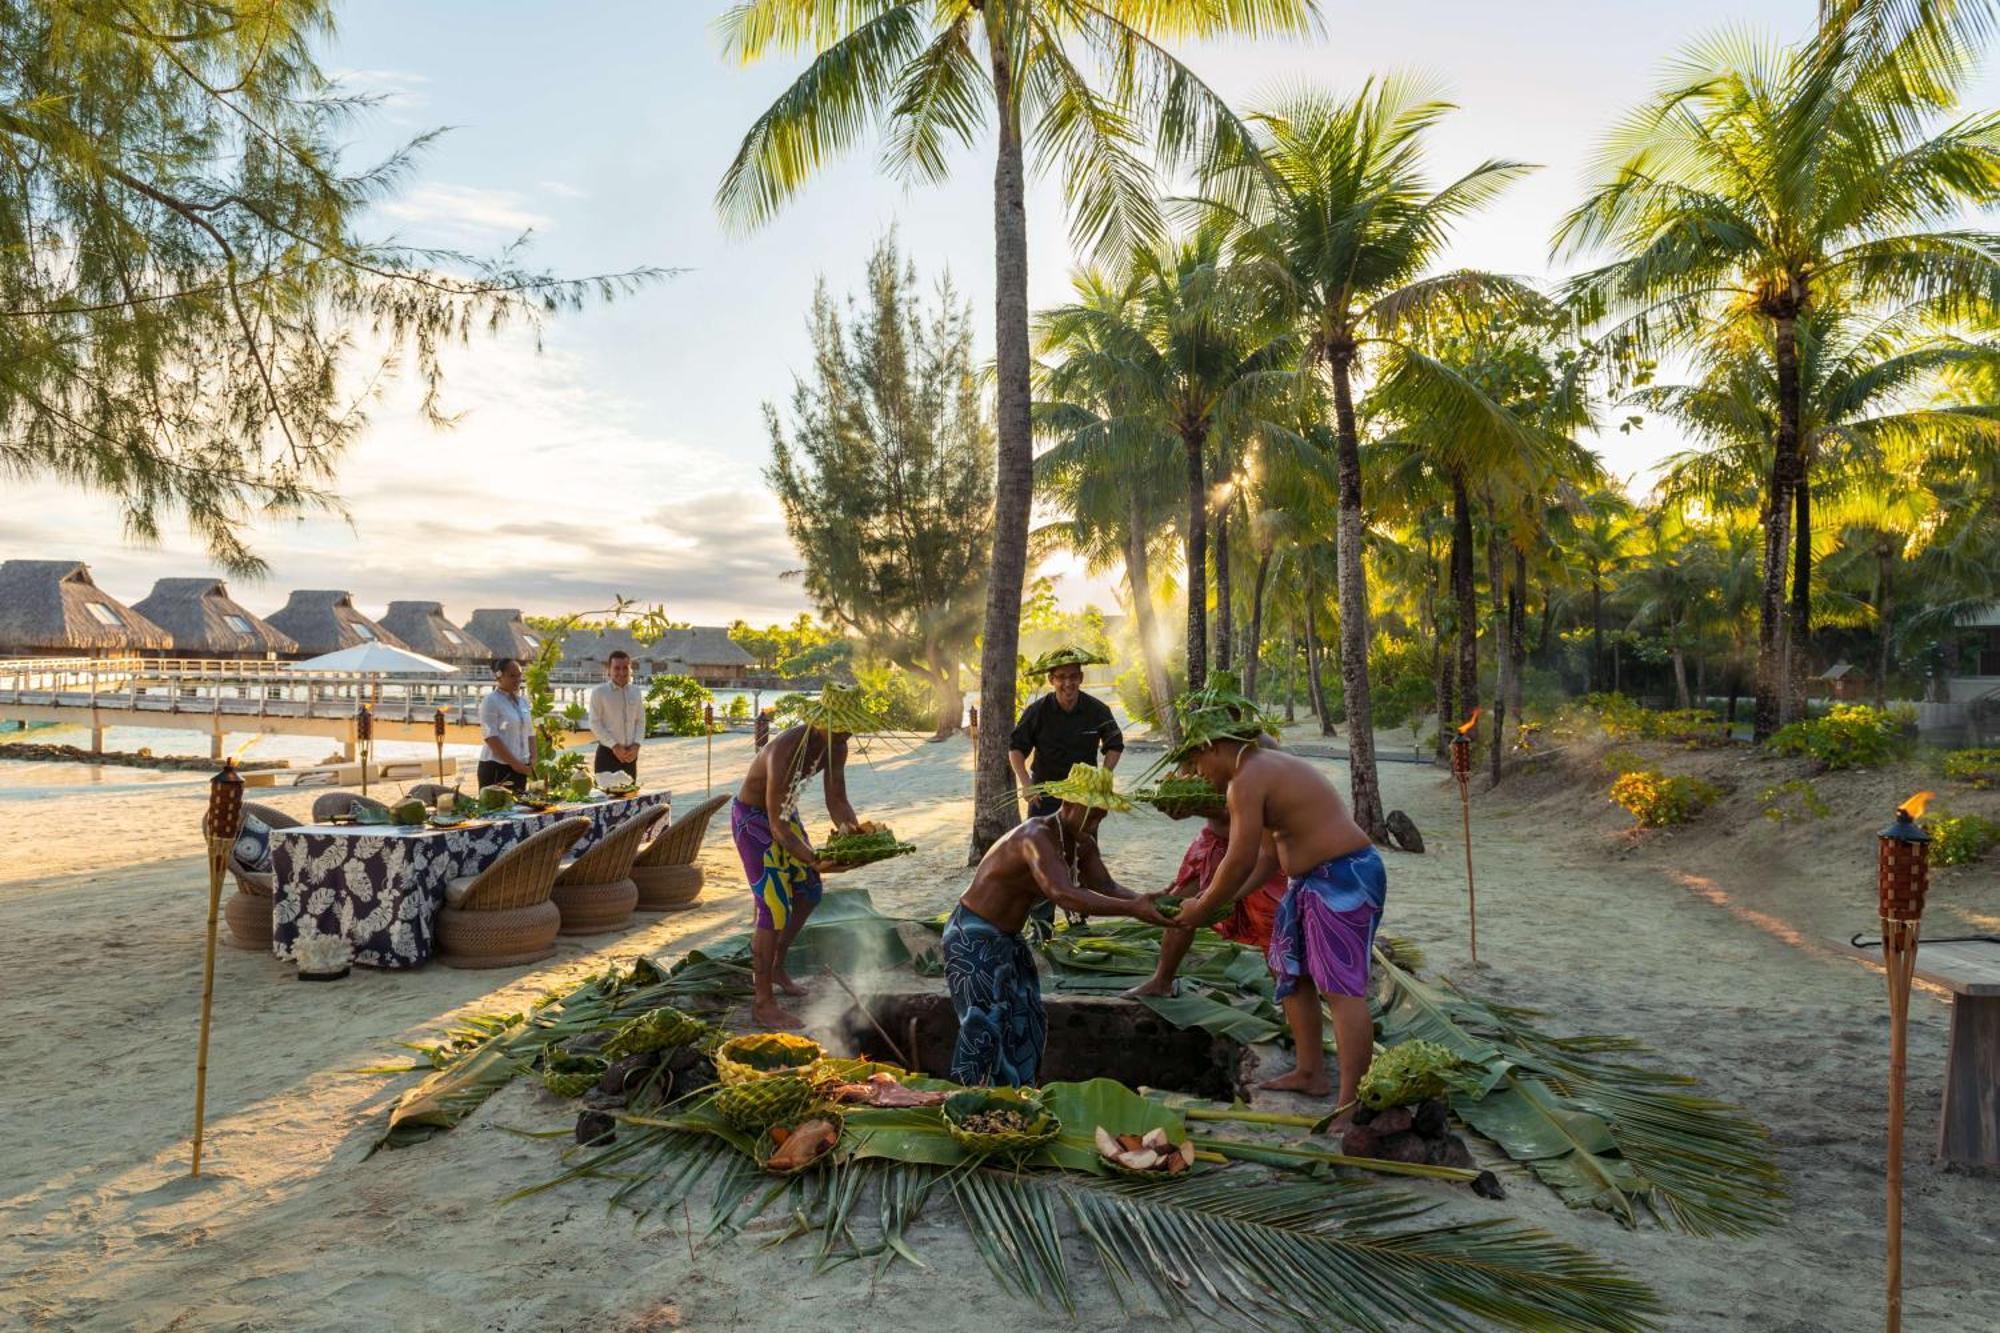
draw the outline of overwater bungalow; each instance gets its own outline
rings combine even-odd
[[[526,625],[518,608],[487,609],[476,609],[463,627],[485,649],[489,661],[509,657],[525,662],[539,654],[542,637]]]
[[[350,593],[340,590],[297,590],[292,593],[287,603],[268,618],[270,624],[296,641],[295,656],[307,658],[370,642],[379,642],[394,647],[408,647],[393,632],[363,614],[354,606]]]
[[[76,656],[113,657],[172,649],[173,639],[167,630],[97,587],[84,563],[72,560],[19,560],[0,562],[0,656]]]
[[[295,640],[231,598],[225,583],[215,577],[159,578],[149,595],[132,608],[163,629],[172,637],[172,651],[179,657],[222,659],[262,659],[297,654],[299,646]]]
[[[668,673],[692,676],[706,685],[727,685],[743,683],[756,665],[754,657],[732,639],[726,627],[697,626],[681,629],[669,629],[649,652],[664,663],[661,669]]]
[[[445,616],[441,603],[434,601],[391,601],[380,624],[412,650],[454,665],[464,666],[491,661],[492,654],[467,630],[453,623]]]

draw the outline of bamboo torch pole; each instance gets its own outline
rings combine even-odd
[[[1900,1333],[1902,1310],[1902,1184],[1907,1024],[1921,918],[1928,882],[1928,835],[1917,822],[1932,794],[1921,791],[1898,808],[1894,822],[1878,834],[1878,901],[1890,1011],[1890,1055],[1888,1120],[1886,1242],[1886,1327],[1890,1333]]]
[[[365,797],[368,793],[372,748],[372,712],[364,702],[357,710],[355,726],[361,765],[361,793]]]
[[[208,854],[209,898],[197,1062],[191,1176],[200,1175],[205,1111],[206,1075],[222,882],[228,856],[240,826],[244,783],[232,757],[225,762],[225,768],[212,779],[208,806],[203,822]]]
[[[447,719],[445,710],[440,707],[435,712],[433,720],[434,737],[437,757],[437,780],[442,784],[445,774],[444,750],[447,728]]]
[[[705,765],[706,769],[705,796],[713,794],[712,764],[713,758],[714,710],[712,702],[704,704]]]
[[[1461,796],[1462,830],[1464,843],[1470,949],[1472,963],[1478,964],[1476,902],[1469,800],[1469,786],[1472,762],[1470,733],[1478,721],[1480,709],[1475,707],[1468,719],[1459,727],[1449,747],[1451,767]]]

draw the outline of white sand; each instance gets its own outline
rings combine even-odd
[[[0,1325],[58,1329],[741,1329],[1070,1327],[1068,1320],[1000,1297],[942,1200],[911,1239],[930,1267],[851,1265],[811,1279],[806,1248],[761,1249],[785,1224],[767,1218],[738,1240],[690,1241],[679,1220],[606,1212],[607,1185],[583,1182],[502,1208],[504,1195],[557,1173],[562,1143],[505,1132],[566,1128],[565,1107],[520,1081],[457,1130],[413,1149],[365,1157],[390,1103],[410,1081],[344,1072],[399,1057],[397,1042],[433,1038],[452,1015],[517,1007],[614,957],[678,951],[744,928],[748,903],[719,823],[702,858],[711,880],[701,908],[563,951],[533,973],[366,972],[334,985],[302,986],[273,958],[224,947],[219,960],[204,1180],[186,1180],[206,890],[196,825],[204,795],[199,777],[0,764],[0,1023],[9,1089],[0,1110]],[[1528,1176],[1513,1176],[1504,1210],[1617,1260],[1663,1293],[1671,1328],[1864,1329],[1880,1326],[1881,1112],[1886,1008],[1879,976],[1828,948],[1831,933],[1872,927],[1868,841],[1841,820],[1841,840],[1793,838],[1783,868],[1687,837],[1628,847],[1600,806],[1573,822],[1544,783],[1480,797],[1481,971],[1465,966],[1456,795],[1431,769],[1384,765],[1390,803],[1410,810],[1431,840],[1430,856],[1393,856],[1388,928],[1425,946],[1432,963],[1495,998],[1552,1011],[1561,1030],[1631,1033],[1771,1124],[1796,1203],[1790,1224],[1747,1241],[1706,1241],[1566,1210]],[[1906,1298],[1912,1329],[1992,1329],[2000,1305],[2000,1183],[1931,1165],[1946,1010],[1926,996],[1914,1008]],[[961,739],[860,766],[851,783],[859,808],[924,846],[923,853],[848,876],[888,912],[938,911],[963,886],[969,751]],[[1112,820],[1105,840],[1112,869],[1133,884],[1163,884],[1188,831],[1155,819]],[[698,797],[703,760],[700,741],[650,746],[647,776]],[[749,742],[732,736],[715,747],[720,790],[742,770]],[[1125,1322],[1101,1293],[1082,1312],[1087,1326]],[[1496,1210],[1439,1189],[1453,1213]],[[24,797],[22,791],[74,780],[77,790]],[[1754,901],[1762,923],[1723,904]]]

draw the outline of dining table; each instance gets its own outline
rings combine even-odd
[[[310,824],[272,830],[270,844],[274,875],[272,948],[277,958],[290,962],[302,934],[341,936],[351,945],[353,963],[381,969],[420,968],[434,956],[436,918],[451,879],[479,873],[510,848],[559,821],[582,815],[591,825],[570,851],[575,856],[640,811],[670,807],[672,793],[663,790],[577,802],[562,802],[537,811],[518,806],[492,815],[475,815],[456,825]]]

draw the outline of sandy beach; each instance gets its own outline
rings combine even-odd
[[[583,1181],[502,1206],[508,1193],[556,1175],[571,1116],[561,1102],[519,1080],[457,1130],[410,1149],[367,1155],[391,1103],[414,1080],[355,1072],[406,1056],[399,1043],[433,1039],[454,1015],[516,1009],[617,957],[672,955],[745,928],[748,900],[720,825],[702,855],[710,881],[699,908],[578,943],[529,972],[365,972],[333,986],[302,986],[273,957],[225,947],[219,959],[204,1179],[186,1179],[206,891],[198,837],[201,776],[0,764],[0,1013],[11,1089],[0,1117],[0,1324],[33,1329],[816,1329],[831,1326],[1063,1328],[1071,1321],[999,1294],[948,1205],[934,1204],[910,1239],[928,1267],[850,1265],[812,1278],[805,1248],[764,1248],[788,1223],[766,1216],[734,1240],[691,1237],[682,1221],[607,1211],[605,1185]],[[1778,771],[1772,761],[1727,755],[1712,762],[1746,765],[1732,799],[1680,835],[1633,839],[1621,814],[1551,771],[1521,774],[1476,801],[1482,967],[1466,957],[1456,790],[1433,768],[1385,763],[1386,796],[1424,828],[1428,855],[1393,854],[1387,929],[1421,945],[1430,966],[1492,999],[1547,1011],[1553,1031],[1628,1033],[1769,1125],[1794,1200],[1787,1224],[1743,1240],[1702,1239],[1568,1209],[1526,1174],[1510,1174],[1507,1203],[1476,1206],[1544,1226],[1655,1286],[1673,1329],[1861,1330],[1881,1325],[1882,1118],[1887,1014],[1881,975],[1842,948],[1844,935],[1874,928],[1871,831],[1892,803],[1881,779],[1824,780],[1833,812],[1813,828],[1775,827],[1743,810]],[[1947,1008],[1921,993],[1912,1013],[1906,1305],[1911,1328],[1988,1330],[2000,1300],[2000,1182],[1932,1164]],[[882,756],[852,771],[855,804],[924,850],[845,877],[891,913],[937,912],[963,887],[971,753],[963,739]],[[1132,885],[1163,885],[1187,840],[1185,827],[1139,817],[1110,821],[1104,840],[1112,870]],[[1975,868],[1940,876],[1926,933],[2000,924],[1994,877]],[[687,802],[704,788],[700,741],[652,743],[646,774]],[[730,785],[749,755],[748,738],[723,737],[714,749],[718,788]],[[1098,1291],[1079,1314],[1084,1325],[1138,1324]],[[1465,1212],[1464,1194],[1422,1185]]]

